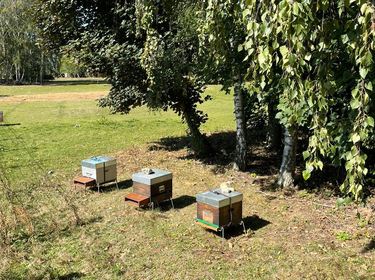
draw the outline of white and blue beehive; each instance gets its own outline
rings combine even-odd
[[[84,160],[83,159],[81,163],[82,167],[82,176],[90,178],[96,180],[96,184],[101,184],[109,182],[116,181],[117,178],[116,159],[111,158],[103,156],[99,156]]]

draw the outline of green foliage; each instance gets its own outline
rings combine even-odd
[[[26,83],[33,83],[38,82],[46,75],[50,77],[57,74],[59,63],[58,57],[44,54],[37,44],[37,38],[35,32],[35,27],[32,23],[32,18],[29,13],[32,0],[1,0],[0,5],[0,83],[4,81],[6,84],[17,83],[15,84]]]
[[[241,45],[246,37],[246,27],[242,19],[242,13],[245,6],[241,2],[229,1],[222,1],[210,0],[204,2],[204,6],[201,12],[200,25],[199,29],[200,35],[200,50],[202,54],[209,53],[211,58],[206,66],[206,73],[214,72],[217,80],[223,85],[223,89],[228,92],[229,88],[234,86],[234,78],[240,73],[241,78],[236,82],[240,83],[240,87],[245,87],[244,79],[246,74],[247,65],[246,58],[246,54]]]
[[[348,197],[344,198],[338,198],[336,202],[337,202],[337,207],[342,207],[340,206],[348,205],[353,201],[351,197]]]
[[[277,1],[269,0],[264,2],[248,1],[240,1],[238,5],[245,5],[243,12],[243,21],[247,28],[247,37],[237,51],[247,51],[247,56],[249,76],[255,89],[260,95],[264,95],[264,89],[272,83],[281,90],[277,116],[285,126],[296,125],[310,128],[309,148],[303,155],[307,165],[302,175],[307,180],[314,170],[320,170],[331,161],[338,166],[344,160],[347,176],[341,187],[344,194],[353,194],[356,200],[361,200],[369,167],[366,164],[367,156],[363,148],[369,145],[373,135],[374,118],[372,85],[374,73],[373,67],[374,43],[374,25],[373,15],[375,11],[374,4],[361,1],[330,1],[310,0],[301,2]]]
[[[131,109],[145,104],[152,110],[166,110],[171,109],[179,115],[188,125],[189,135],[193,136],[193,141],[202,144],[209,152],[211,148],[199,130],[200,125],[207,120],[207,115],[197,109],[197,105],[211,98],[201,96],[204,90],[203,84],[194,72],[197,61],[198,38],[196,33],[192,32],[193,21],[191,15],[194,6],[189,2],[162,1],[155,3],[148,1],[139,1],[125,0],[109,3],[105,0],[95,1],[86,1],[79,3],[62,0],[56,1],[36,0],[36,19],[40,27],[43,47],[53,50],[60,50],[69,57],[75,57],[79,63],[89,67],[90,72],[101,73],[110,78],[112,85],[109,95],[100,99],[99,106],[110,108],[112,113],[129,113]]]
[[[86,67],[83,66],[73,60],[73,59],[63,56],[61,59],[61,65],[59,71],[62,74],[66,75],[66,77],[84,77],[89,73],[86,73]]]
[[[350,235],[348,233],[342,232],[338,232],[340,233],[336,233],[337,237],[338,240],[342,241],[346,241],[351,239]]]
[[[249,94],[245,94],[244,97],[245,108],[244,108],[246,123],[247,121],[247,126],[252,128],[253,129],[262,129],[265,127],[268,120],[267,111],[264,106],[258,99],[255,95]]]

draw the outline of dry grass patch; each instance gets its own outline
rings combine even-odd
[[[198,160],[191,159],[187,150],[166,151],[155,146],[143,146],[124,150],[112,155],[118,161],[118,171],[121,189],[117,190],[113,185],[103,189],[100,194],[93,190],[76,194],[85,222],[82,226],[60,233],[55,237],[36,245],[30,255],[35,271],[47,263],[48,269],[61,277],[74,274],[78,279],[222,279],[369,279],[375,276],[375,268],[373,250],[373,239],[375,235],[373,224],[373,200],[364,208],[349,206],[336,209],[334,197],[326,197],[305,191],[299,191],[288,197],[284,191],[264,192],[264,185],[273,181],[274,176],[262,176],[262,181],[253,173],[235,172],[229,165],[205,164]],[[196,209],[195,194],[218,187],[221,182],[231,180],[236,190],[244,194],[243,215],[247,230],[244,235],[240,226],[226,229],[224,241],[219,234],[195,225]],[[123,196],[132,192],[130,176],[146,166],[173,171],[173,195],[175,210],[166,202],[154,210],[138,210],[123,203]],[[357,215],[358,210],[361,214],[361,220]]]

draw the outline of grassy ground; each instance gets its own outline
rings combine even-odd
[[[272,190],[271,186],[277,172],[279,159],[265,150],[254,132],[249,147],[250,161],[248,172],[237,172],[231,169],[230,162],[234,144],[234,123],[232,97],[219,92],[219,87],[211,86],[207,90],[215,99],[203,105],[203,110],[209,114],[210,121],[202,127],[219,153],[217,157],[199,160],[193,157],[188,149],[184,126],[172,112],[151,113],[145,108],[138,108],[129,115],[109,115],[107,110],[98,108],[95,99],[100,94],[104,94],[110,88],[99,81],[69,82],[41,87],[36,91],[30,88],[25,89],[26,93],[16,92],[24,101],[16,101],[0,97],[0,110],[4,110],[4,121],[10,126],[0,126],[0,179],[0,235],[0,279],[315,279],[375,279],[375,256],[374,200],[370,199],[366,207],[351,205],[337,208],[332,190],[327,186],[315,186],[318,192],[310,189],[284,190]],[[195,194],[218,187],[223,181],[230,181],[236,190],[243,193],[243,216],[246,227],[246,234],[239,226],[226,229],[224,240],[221,235],[194,224],[196,213]],[[143,167],[159,168],[173,172],[173,195],[175,210],[167,201],[154,210],[137,210],[123,203],[123,196],[132,192],[131,176]],[[119,184],[119,190],[113,184],[103,188],[102,192],[74,190],[71,179],[80,175],[80,161],[94,155],[104,155],[116,158]],[[12,95],[12,87],[0,87],[0,95]],[[76,95],[76,86],[83,93],[91,93],[83,98]],[[35,101],[34,97],[41,94],[49,97],[42,101]]]

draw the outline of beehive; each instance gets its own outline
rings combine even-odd
[[[242,202],[243,194],[235,191],[227,193],[222,193],[220,188],[213,190],[204,192],[196,195],[197,205],[197,222],[202,224],[214,229],[218,229],[224,227],[230,226],[232,224],[239,224],[242,220]]]
[[[126,203],[131,204],[138,206],[146,205],[144,203],[158,203],[172,198],[172,173],[170,172],[157,169],[152,169],[152,173],[148,174],[141,172],[132,175],[133,187],[133,193],[125,196],[124,199]]]
[[[101,184],[114,181],[117,179],[116,160],[108,157],[100,156],[101,157],[96,157],[84,160],[81,161],[82,167],[82,175],[85,177],[91,178],[96,180],[96,184]]]

